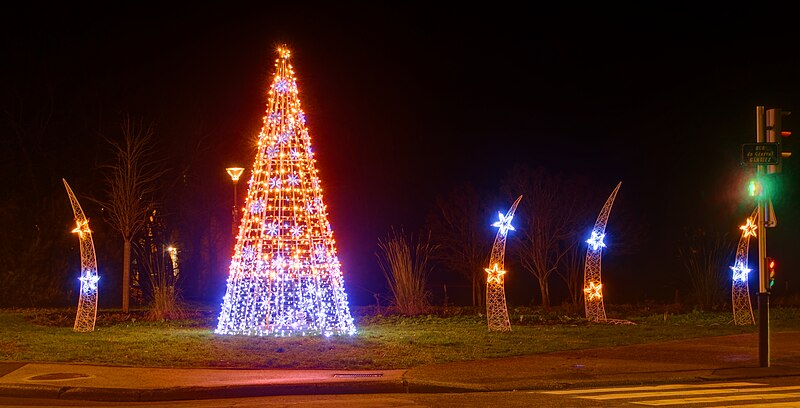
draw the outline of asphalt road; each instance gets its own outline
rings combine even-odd
[[[0,407],[145,407],[206,408],[234,407],[241,408],[272,407],[363,408],[398,407],[440,407],[444,408],[499,407],[519,408],[539,407],[543,408],[584,407],[639,407],[656,406],[702,408],[721,407],[758,408],[800,407],[800,376],[739,379],[735,381],[646,385],[633,384],[608,387],[595,387],[553,391],[542,390],[490,392],[454,393],[364,394],[327,395],[302,395],[194,400],[163,402],[106,402],[57,400],[22,398],[0,398]]]

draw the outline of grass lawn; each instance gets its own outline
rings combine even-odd
[[[351,337],[258,337],[217,335],[213,333],[217,315],[213,310],[191,310],[189,320],[150,322],[136,317],[144,314],[99,310],[96,331],[88,333],[72,332],[75,310],[57,309],[0,309],[0,362],[64,362],[127,366],[178,367],[359,369],[402,369],[425,364],[534,354],[552,351],[610,346],[756,332],[757,326],[733,326],[731,313],[696,312],[677,314],[627,311],[623,318],[635,324],[592,324],[579,317],[557,312],[546,313],[535,309],[517,308],[509,311],[513,331],[504,333],[488,332],[485,317],[473,309],[452,309],[446,314],[411,317],[387,316],[354,313],[359,333]],[[771,308],[770,313],[771,330],[800,330],[800,308]]]

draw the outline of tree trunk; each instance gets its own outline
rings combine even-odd
[[[130,279],[131,255],[131,240],[124,240],[123,260],[124,264],[123,265],[122,294],[122,310],[125,314],[129,312]]]
[[[484,286],[482,282],[483,275],[473,274],[472,277],[472,303],[473,307],[481,307],[485,305],[484,298]]]
[[[541,306],[545,308],[549,308],[550,304],[549,291],[548,279],[540,277],[538,279],[540,288],[541,298]]]

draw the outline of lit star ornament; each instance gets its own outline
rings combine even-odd
[[[737,262],[736,266],[731,266],[733,273],[732,280],[743,282],[747,280],[748,274],[752,269],[747,268],[743,263]]]
[[[604,233],[600,234],[599,235],[596,231],[592,231],[591,236],[586,242],[593,248],[591,249],[595,251],[599,248],[603,248],[607,246],[605,244],[603,241],[605,235]]]
[[[87,289],[92,291],[97,290],[97,283],[99,280],[99,276],[97,275],[85,275],[85,276],[78,277],[80,281],[86,284]]]
[[[495,263],[492,268],[485,268],[485,270],[488,274],[487,283],[501,283],[502,277],[507,272],[503,270],[499,270],[499,267],[497,263]]]
[[[79,238],[83,238],[85,233],[86,234],[91,233],[91,231],[88,226],[88,219],[80,223],[76,222],[77,227],[71,231],[71,232],[79,234]]]
[[[509,215],[507,218],[502,212],[498,212],[499,217],[499,221],[496,222],[491,226],[498,227],[501,235],[505,236],[509,230],[514,231],[515,229],[511,224],[512,218],[513,220],[513,215]]]
[[[601,290],[603,285],[599,283],[593,281],[589,283],[589,287],[584,288],[584,292],[588,295],[589,300],[600,299],[602,298],[602,294]]]
[[[757,225],[751,218],[747,218],[746,223],[745,225],[739,227],[743,232],[743,238],[751,236],[756,237]]]

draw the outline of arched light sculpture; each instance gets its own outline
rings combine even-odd
[[[758,212],[756,208],[747,219],[745,224],[739,227],[742,232],[737,248],[735,256],[734,265],[730,267],[732,271],[732,302],[734,322],[735,325],[754,325],[755,321],[750,298],[748,276],[751,269],[748,268],[748,257],[750,237],[756,237],[758,217]]]
[[[508,315],[504,286],[504,276],[506,272],[504,269],[504,259],[507,233],[516,229],[511,224],[516,209],[522,197],[520,194],[506,214],[499,212],[499,220],[492,225],[498,229],[490,257],[489,267],[484,269],[487,273],[487,299],[486,297],[488,328],[491,331],[511,331]]]
[[[621,185],[621,182],[619,182],[606,201],[587,240],[588,245],[586,254],[584,272],[584,298],[586,318],[591,321],[598,322],[604,322],[607,320],[605,311],[602,291],[603,287],[601,276],[601,264],[602,250],[607,246],[604,242],[607,221],[616,196]]]
[[[78,234],[80,245],[81,267],[80,282],[80,292],[76,317],[73,330],[77,332],[92,332],[95,326],[98,302],[98,285],[99,277],[97,267],[96,256],[91,231],[88,225],[88,221],[77,199],[66,180],[62,179],[68,195],[73,211],[76,224],[76,228],[71,231]]]

